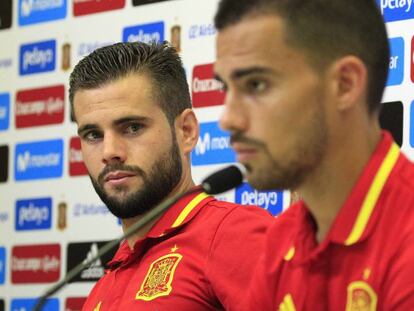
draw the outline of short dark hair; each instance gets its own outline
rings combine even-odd
[[[219,31],[227,27],[238,23],[247,18],[264,15],[277,15],[284,20],[286,27],[286,38],[289,44],[304,50],[311,65],[316,69],[323,70],[337,58],[347,55],[353,55],[361,59],[367,67],[368,73],[368,108],[370,112],[377,111],[380,105],[388,74],[389,60],[389,45],[384,20],[374,0],[228,0],[221,0],[215,18],[215,26]]]
[[[191,102],[189,88],[181,59],[173,47],[169,46],[166,42],[162,43],[152,43],[148,44],[141,42],[129,42],[127,43],[118,43],[100,48],[96,50],[81,60],[75,67],[70,76],[69,99],[71,107],[72,118],[75,120],[73,102],[75,93],[80,90],[93,89],[127,76],[134,73],[143,74],[150,78],[153,86],[153,94],[159,103],[170,124],[173,125],[175,119],[184,110],[191,107]]]

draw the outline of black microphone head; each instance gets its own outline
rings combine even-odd
[[[211,194],[213,195],[225,192],[234,188],[240,185],[243,181],[245,173],[245,168],[240,164],[234,164],[218,171],[212,174],[203,180],[201,184],[203,189],[207,194]]]

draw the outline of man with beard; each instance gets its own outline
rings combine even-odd
[[[375,0],[221,0],[214,22],[218,30],[216,76],[224,83],[226,94],[223,114],[220,121],[222,127],[232,132],[231,141],[239,159],[247,168],[249,181],[256,189],[294,189],[303,198],[279,217],[268,231],[264,257],[260,260],[243,308],[238,310],[414,310],[414,166],[400,151],[388,132],[380,130],[378,116],[389,63],[389,48],[385,26]]]
[[[191,175],[190,154],[197,142],[199,133],[197,120],[191,106],[188,86],[181,61],[174,48],[165,44],[119,43],[95,51],[78,63],[71,75],[69,95],[74,119],[77,123],[83,157],[95,190],[111,212],[121,219],[124,232],[159,203],[175,194],[187,192],[195,187]],[[114,258],[109,264],[109,272],[95,285],[82,310],[177,310],[184,311],[237,309],[242,296],[246,294],[244,285],[248,282],[264,240],[262,236],[273,218],[269,213],[260,208],[217,201],[200,190],[183,197],[162,215],[131,236],[121,245]]]

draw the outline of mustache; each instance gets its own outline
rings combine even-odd
[[[99,184],[103,184],[105,176],[109,173],[113,172],[114,171],[125,171],[135,173],[145,178],[146,174],[139,166],[135,166],[125,165],[121,163],[116,163],[114,164],[108,164],[102,171],[99,175],[98,178],[98,182]]]
[[[230,142],[231,144],[239,142],[239,143],[243,143],[247,144],[260,148],[266,148],[266,144],[263,142],[254,138],[247,137],[245,136],[240,132],[235,132],[237,133],[233,133],[230,138]]]

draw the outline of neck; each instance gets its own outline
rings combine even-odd
[[[161,218],[163,214],[159,215],[146,224],[134,234],[127,238],[128,246],[129,244],[130,249],[133,249],[136,242],[141,239],[144,238],[151,229],[156,222]],[[178,194],[182,194],[186,192],[195,186],[190,174],[183,173],[183,177],[174,189],[170,193],[170,194],[163,199],[167,199]],[[121,220],[122,226],[124,232],[130,228],[134,224],[146,215],[148,213],[131,218]]]
[[[373,121],[371,128],[353,135],[345,131],[340,135],[330,138],[330,145],[324,158],[321,164],[306,180],[298,190],[302,196],[314,218],[318,227],[316,238],[319,243],[326,237],[337,215],[347,199],[365,166],[372,155],[381,137],[379,126]],[[354,153],[349,151],[354,149]]]

